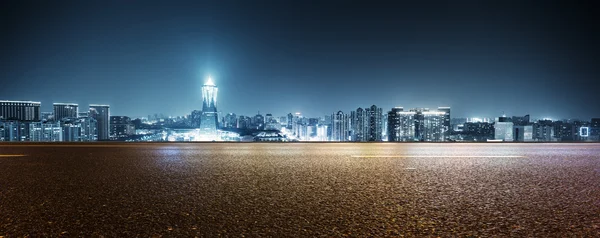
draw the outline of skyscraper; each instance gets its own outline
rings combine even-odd
[[[265,120],[264,116],[259,113],[253,117],[252,120],[252,125],[253,129],[264,130],[265,128]]]
[[[110,123],[109,119],[110,115],[110,106],[108,105],[91,104],[89,105],[90,109],[90,117],[91,117],[97,121],[97,124],[98,140],[107,140],[109,139],[110,129]]]
[[[190,125],[195,128],[199,128],[202,116],[202,111],[197,110],[193,110],[190,115]]]
[[[338,112],[333,114],[332,116],[332,120],[331,137],[330,141],[347,141],[349,140],[348,136],[349,126],[348,115],[343,113],[342,111],[338,111]]]
[[[0,100],[0,120],[7,120],[30,121],[40,121],[40,108],[41,104],[40,102],[24,101],[10,101]]]
[[[367,141],[382,141],[382,109],[374,105],[373,105],[367,110],[368,118],[368,132]]]
[[[425,111],[421,113],[423,114],[422,121],[423,125],[422,138],[423,141],[440,142],[445,141],[445,124],[446,112],[442,111]],[[448,122],[449,125],[449,119]]]
[[[200,124],[200,140],[207,141],[212,141],[216,140],[218,135],[217,132],[218,119],[217,104],[217,97],[218,89],[210,77],[209,77],[207,81],[202,88],[202,95],[203,103],[201,119]]]
[[[266,114],[265,119],[265,129],[268,130],[277,130],[281,129],[279,122],[277,122],[276,118],[271,115],[273,114]]]
[[[238,124],[237,128],[243,129],[247,129],[251,127],[251,118],[246,116],[240,115],[238,119]]]
[[[390,111],[388,112],[388,116],[387,118],[388,122],[387,131],[388,141],[392,142],[395,141],[401,141],[400,138],[401,131],[400,122],[400,114],[403,110],[403,108],[401,107],[395,107]]]
[[[238,126],[237,119],[237,115],[234,113],[228,113],[224,118],[224,123],[223,123],[225,128],[237,128]]]
[[[288,113],[287,118],[287,122],[286,129],[291,130],[293,126],[292,127],[293,123],[293,119],[294,117],[292,113]]]
[[[352,111],[351,114],[350,118],[351,122],[351,133],[352,131],[351,139],[352,141],[356,141],[360,142],[367,141],[368,128],[369,128],[367,111],[359,107],[356,111]]]
[[[67,118],[77,118],[78,116],[78,104],[72,103],[55,103],[53,104],[54,116],[54,120],[58,121]]]
[[[110,136],[112,140],[117,140],[120,138],[125,138],[127,137],[135,134],[135,127],[131,121],[131,118],[126,116],[110,116]]]
[[[430,110],[427,108],[415,108],[410,110],[410,112],[414,112],[415,133],[415,139],[421,141],[425,140],[424,139],[424,134],[425,128],[424,117],[423,112],[427,112]]]
[[[444,112],[443,119],[443,140],[445,140],[449,138],[450,137],[451,129],[452,129],[451,124],[451,108],[449,107],[438,107],[438,111],[440,112]]]

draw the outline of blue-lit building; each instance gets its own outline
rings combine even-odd
[[[348,115],[342,112],[343,111],[339,111],[336,113],[332,114],[331,132],[331,136],[330,141],[349,141],[349,120]]]
[[[7,120],[30,121],[40,121],[40,110],[41,104],[40,102],[26,101],[12,101],[0,100],[0,120]]]
[[[217,97],[218,89],[210,77],[209,77],[207,81],[202,88],[202,95],[203,103],[199,134],[199,140],[204,141],[213,141],[218,139],[218,134],[217,130],[218,122],[217,101]]]
[[[368,117],[368,124],[367,141],[382,141],[383,120],[382,112],[382,108],[378,108],[377,106],[373,105],[371,107],[366,110]]]
[[[108,105],[90,104],[89,107],[90,111],[89,114],[97,123],[98,140],[109,140],[110,130],[110,106]]]
[[[351,112],[350,118],[351,122],[351,140],[353,141],[362,142],[367,141],[368,138],[369,124],[367,111],[360,107],[356,110]]]
[[[63,120],[69,118],[74,118],[78,117],[78,104],[74,103],[54,103],[53,106],[53,110],[54,120],[59,121],[59,120]]]

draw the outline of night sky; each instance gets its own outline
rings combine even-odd
[[[600,98],[599,27],[593,24],[600,14],[592,1],[449,1],[445,2],[417,1],[410,3],[366,1],[362,3],[313,1],[245,1],[188,2],[174,1],[4,1],[0,2],[0,100],[40,100],[44,111],[51,111],[52,102],[75,102],[85,109],[89,103],[111,104],[111,115],[144,116],[156,113],[175,116],[186,115],[195,109],[201,109],[201,85],[210,74],[219,88],[218,111],[247,115],[271,113],[277,116],[299,111],[308,116],[321,116],[340,110],[347,112],[374,104],[388,110],[393,106],[424,107],[451,106],[453,117],[497,117],[504,112],[509,115],[531,114],[532,118],[582,118],[600,117]]]

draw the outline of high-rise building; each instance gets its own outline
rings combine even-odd
[[[0,120],[7,120],[30,121],[40,121],[40,108],[41,104],[40,102],[26,101],[12,101],[0,100]]]
[[[78,116],[78,104],[72,103],[53,103],[54,120],[59,121],[60,121],[66,118],[77,118]]]
[[[445,140],[449,138],[451,130],[452,130],[451,121],[451,108],[449,107],[438,107],[438,110],[436,111],[443,112],[444,112],[443,119],[443,124],[442,122],[443,129],[443,133],[442,131],[443,136],[443,140]]]
[[[0,121],[0,127],[3,133],[0,137],[1,137],[2,141],[31,141],[30,130],[30,124],[35,122],[13,120],[8,121]]]
[[[423,122],[422,120],[423,126],[422,141],[436,142],[440,142],[445,141],[445,118],[446,112],[442,111],[422,111],[423,118]],[[449,120],[448,125],[449,127]]]
[[[557,121],[553,123],[554,129],[554,136],[557,140],[558,141],[572,141],[574,137],[573,130],[574,132],[574,128],[572,124],[566,121]]]
[[[317,127],[317,132],[315,140],[318,141],[326,141],[328,140],[327,135],[327,133],[329,125],[323,124],[319,124]]]
[[[252,124],[251,122],[251,118],[246,116],[240,115],[238,121],[238,128],[242,129],[246,129],[251,128]]]
[[[418,140],[416,132],[417,123],[416,122],[416,112],[412,111],[405,112],[403,111],[398,113],[399,115],[399,134],[398,141],[413,141]]]
[[[99,140],[98,139],[98,132],[97,128],[98,124],[96,120],[94,118],[90,117],[80,117],[77,119],[80,127],[81,128],[79,140],[84,142],[95,141]]]
[[[342,111],[338,111],[338,112],[333,114],[332,117],[332,123],[331,136],[330,141],[349,141],[349,124],[348,115],[343,113]]]
[[[556,139],[554,136],[554,129],[553,122],[550,120],[540,120],[532,124],[533,134],[533,140],[536,141],[556,141]]]
[[[73,142],[78,142],[82,141],[84,142],[97,141],[97,133],[96,126],[97,128],[97,123],[93,118],[89,117],[80,117],[78,118],[65,118],[59,122],[57,122],[60,126],[62,130],[62,141]]]
[[[254,129],[263,130],[265,129],[265,120],[264,116],[263,116],[259,113],[253,117],[252,120],[252,126]]]
[[[351,140],[353,141],[362,142],[367,141],[368,137],[369,124],[368,122],[369,116],[367,115],[367,111],[359,107],[356,111],[352,111],[350,116],[351,124]]]
[[[218,122],[217,101],[217,97],[218,89],[210,77],[209,77],[206,83],[203,85],[202,90],[203,105],[200,126],[200,140],[207,141],[212,141],[217,140],[218,135],[217,128]]]
[[[430,110],[427,108],[415,108],[410,110],[410,112],[414,112],[415,133],[415,139],[421,141],[425,140],[424,139],[425,128],[424,117],[423,112],[427,112]]]
[[[412,120],[414,123],[414,136],[412,140],[425,141],[438,142],[445,141],[449,136],[449,132],[445,129],[450,128],[450,108],[446,107],[440,107],[440,110],[433,111],[426,108],[415,108],[408,111],[411,113],[402,112],[398,112],[401,117],[402,128],[406,128],[406,132],[401,136],[402,140],[411,141],[410,136],[413,135],[412,128],[408,124],[412,122],[406,120]]]
[[[404,112],[402,107],[395,107],[390,111],[388,113],[387,121],[388,119],[387,127],[387,131],[388,141],[392,141],[393,142],[397,141],[401,141],[400,138],[401,131],[400,122],[400,112]]]
[[[383,127],[382,120],[382,109],[374,105],[371,106],[371,107],[367,109],[368,121],[368,128],[367,141],[382,141],[382,131]]]
[[[110,136],[112,140],[117,140],[120,138],[126,138],[130,136],[135,134],[135,127],[132,122],[130,118],[131,117],[123,116],[110,116]]]
[[[190,123],[191,127],[195,128],[199,128],[202,116],[202,111],[198,110],[193,110],[190,115]]]
[[[463,126],[462,135],[465,137],[461,138],[467,141],[486,141],[489,139],[494,139],[494,127],[492,123],[484,122],[466,122]]]
[[[281,129],[281,128],[275,117],[272,116],[272,114],[266,114],[265,119],[265,129],[268,130],[277,130]]]
[[[382,141],[387,141],[388,123],[388,114],[382,112],[382,130],[381,137]]]
[[[89,105],[90,111],[90,117],[91,117],[97,121],[98,140],[109,140],[110,132],[110,106],[108,105],[91,104]]]
[[[293,126],[293,121],[294,117],[292,113],[288,113],[287,116],[287,124],[286,129],[291,130]]]
[[[235,113],[229,113],[224,117],[224,121],[223,123],[225,128],[237,128],[237,117]]]

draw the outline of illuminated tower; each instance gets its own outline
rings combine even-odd
[[[212,141],[217,140],[217,127],[218,123],[217,102],[217,95],[218,89],[210,77],[209,77],[207,81],[202,88],[202,95],[203,103],[201,119],[200,124],[200,140],[207,141]]]

